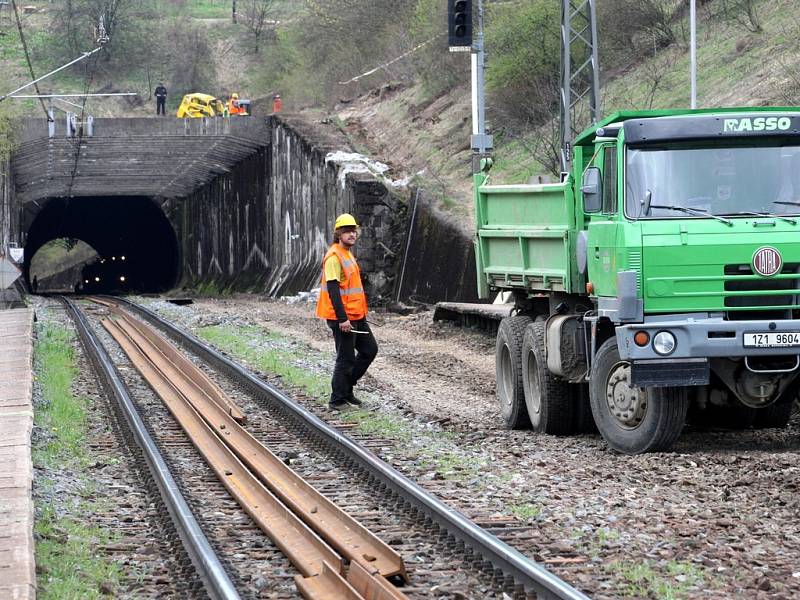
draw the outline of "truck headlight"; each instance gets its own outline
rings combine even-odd
[[[676,340],[673,334],[667,331],[660,331],[653,338],[652,346],[656,353],[663,356],[671,354],[674,350],[676,346]]]

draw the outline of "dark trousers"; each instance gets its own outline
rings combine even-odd
[[[165,115],[165,98],[156,98],[157,104],[157,115]]]
[[[337,355],[331,383],[332,391],[330,402],[335,403],[345,402],[352,393],[353,388],[358,381],[365,373],[377,354],[378,345],[365,318],[357,321],[350,321],[355,330],[368,332],[368,335],[353,333],[343,333],[339,328],[338,322],[330,320],[327,322],[333,333]]]

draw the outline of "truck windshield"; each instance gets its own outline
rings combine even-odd
[[[747,145],[721,147],[705,143],[628,147],[626,157],[625,213],[630,218],[711,218],[710,215],[726,216],[781,215],[800,215],[800,146],[796,140],[771,140],[749,140]]]

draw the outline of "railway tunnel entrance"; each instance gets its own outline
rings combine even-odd
[[[178,278],[180,261],[177,237],[168,219],[152,198],[140,196],[85,197],[48,199],[31,224],[26,241],[24,270],[27,280],[32,280],[31,263],[37,251],[50,241],[61,238],[81,240],[97,251],[97,257],[87,263],[73,277],[75,290],[83,292],[124,293],[162,292],[174,286]]]

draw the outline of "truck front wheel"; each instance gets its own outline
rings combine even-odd
[[[521,429],[527,427],[530,423],[525,404],[522,379],[521,349],[525,329],[531,321],[530,317],[519,315],[503,318],[498,329],[496,344],[496,391],[502,419],[508,429]]]
[[[567,382],[557,379],[548,369],[546,363],[544,331],[546,327],[542,321],[527,325],[522,345],[522,373],[525,401],[529,418],[533,429],[538,432],[559,435],[566,435],[574,432],[573,420],[574,404]]]
[[[620,358],[616,338],[612,337],[604,342],[598,350],[592,365],[590,388],[590,399],[593,416],[599,431],[610,447],[616,451],[630,455],[664,450],[670,447],[679,436],[684,425],[689,404],[689,398],[685,388],[640,388],[632,386],[630,382],[631,374],[630,363]]]

